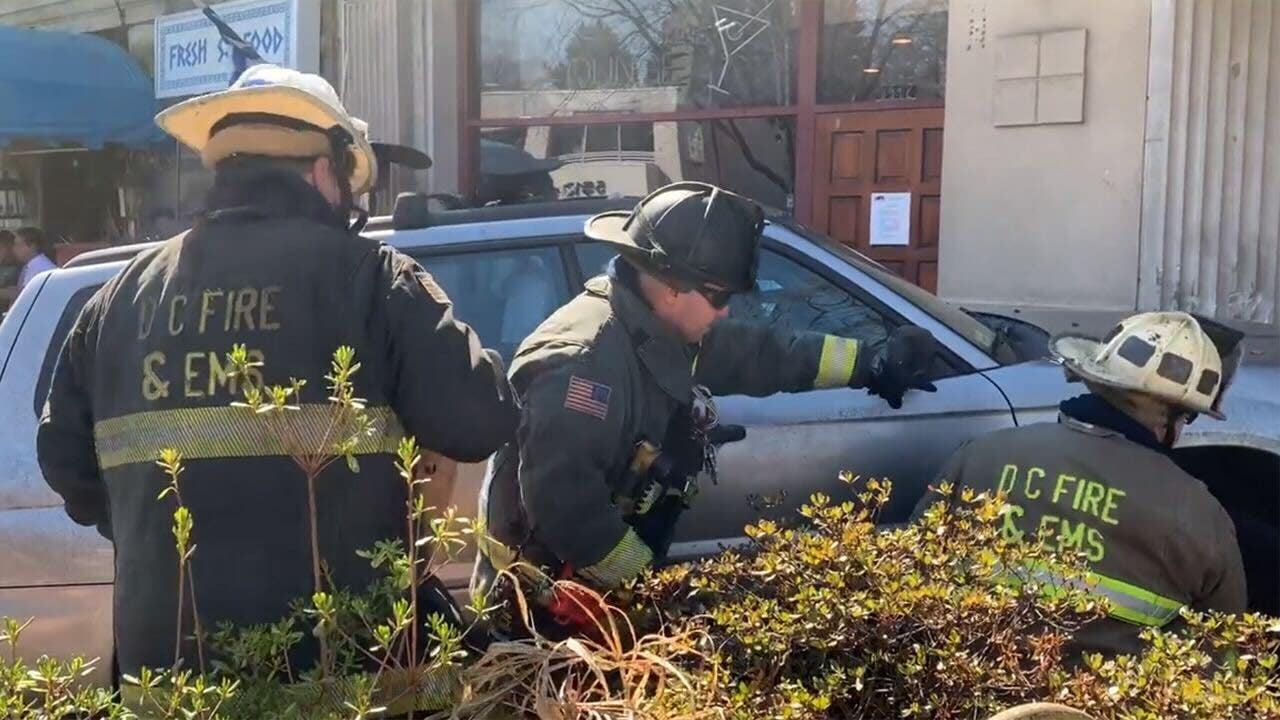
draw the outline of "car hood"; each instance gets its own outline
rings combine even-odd
[[[1204,417],[1185,429],[1179,447],[1210,446],[1240,446],[1254,448],[1280,455],[1280,366],[1255,364],[1241,367],[1222,405],[1227,420],[1219,421]],[[984,371],[984,375],[997,384],[1011,404],[1019,425],[1056,421],[1059,402],[1087,391],[1082,383],[1068,381],[1061,366],[1049,360],[1037,360]]]
[[[1037,325],[1052,335],[1068,332],[1101,338],[1120,320],[1133,313],[1126,310],[1082,310],[1010,305],[965,304],[966,309],[1003,316]],[[1223,323],[1245,334],[1245,351],[1241,365],[1280,368],[1280,326],[1246,320],[1220,319]],[[1280,393],[1279,389],[1271,393]]]
[[[1180,446],[1214,445],[1238,445],[1257,448],[1280,455],[1280,365],[1273,362],[1244,362],[1227,391],[1222,407],[1227,419],[1220,422],[1203,417],[1185,431]]]

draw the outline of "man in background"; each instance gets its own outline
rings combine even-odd
[[[8,308],[17,292],[17,281],[22,268],[14,253],[15,236],[11,231],[0,229],[0,312]]]
[[[57,267],[51,258],[52,249],[45,235],[40,229],[33,227],[23,227],[15,233],[0,230],[0,308],[8,308],[28,283],[39,275]]]

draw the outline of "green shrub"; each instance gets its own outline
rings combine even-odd
[[[675,632],[703,632],[713,649],[687,670],[691,676],[716,678],[702,690],[732,718],[982,718],[1022,702],[1052,700],[1085,710],[1100,718],[1280,718],[1280,675],[1275,671],[1280,644],[1280,621],[1255,616],[1187,615],[1184,633],[1146,632],[1148,647],[1140,657],[1089,658],[1085,665],[1063,655],[1064,643],[1075,628],[1104,615],[1107,609],[1082,591],[1058,588],[1049,596],[1021,568],[1047,567],[1067,579],[1081,579],[1084,568],[1080,558],[1053,555],[1037,543],[1011,544],[1000,540],[1001,501],[967,494],[951,511],[938,504],[915,526],[876,531],[873,516],[888,498],[889,485],[874,480],[863,484],[856,502],[839,502],[817,495],[800,513],[809,521],[802,530],[764,521],[748,529],[751,547],[699,563],[665,570],[649,578],[637,593],[646,618]],[[660,710],[660,714],[690,709],[687,705]]]
[[[890,484],[846,477],[852,500],[813,496],[792,525],[765,520],[747,529],[750,545],[708,560],[655,572],[610,601],[597,640],[498,642],[479,660],[466,656],[460,630],[438,616],[420,617],[412,589],[466,547],[472,528],[452,511],[426,507],[420,495],[419,449],[410,439],[400,444],[398,468],[408,490],[407,539],[389,540],[361,553],[384,577],[362,594],[327,587],[312,530],[314,593],[274,624],[247,628],[179,628],[173,665],[128,680],[147,716],[172,720],[247,720],[267,717],[345,720],[381,715],[387,706],[426,693],[458,698],[453,717],[618,718],[705,719],[979,719],[1024,702],[1052,700],[1088,711],[1096,718],[1217,720],[1223,718],[1280,720],[1280,620],[1262,617],[1184,614],[1185,628],[1176,634],[1149,630],[1141,657],[1064,658],[1064,646],[1074,629],[1107,613],[1101,602],[1070,586],[1046,594],[1025,569],[1034,567],[1070,581],[1084,577],[1081,558],[1054,554],[1037,543],[1008,544],[999,535],[1003,502],[966,493],[948,512],[938,505],[915,526],[878,530],[873,520],[889,496]],[[81,685],[95,662],[40,659],[29,665],[17,657],[24,624],[0,619],[0,719],[134,718],[110,692]],[[314,513],[314,480],[328,464],[344,458],[357,470],[351,450],[370,427],[350,382],[359,366],[346,348],[335,353],[329,391],[333,414],[328,446],[295,450]],[[195,603],[198,592],[186,567],[199,561],[199,518],[182,505],[180,448],[159,459],[172,483],[157,501],[172,497],[178,589]],[[261,416],[268,430],[294,437],[290,419],[303,384],[262,388],[246,382],[244,409]],[[318,668],[290,668],[288,651],[308,633],[324,645]],[[247,380],[251,365],[241,347],[229,355],[231,366]],[[197,638],[198,658],[180,657],[184,632]]]
[[[636,586],[625,617],[613,612],[603,624],[603,641],[501,643],[467,673],[469,704],[461,715],[479,719],[494,708],[544,717],[798,719],[979,719],[1026,702],[1053,701],[1086,710],[1097,718],[1154,719],[1280,718],[1280,677],[1276,672],[1280,621],[1256,616],[1186,615],[1186,630],[1177,634],[1147,631],[1148,647],[1139,658],[1064,658],[1064,642],[1080,625],[1104,616],[1107,608],[1072,584],[1085,573],[1081,558],[1055,555],[1038,544],[1011,545],[1000,539],[1002,501],[965,494],[950,512],[939,505],[914,526],[878,531],[873,520],[889,495],[888,483],[846,481],[858,488],[856,500],[838,502],[816,495],[801,511],[805,524],[791,528],[766,520],[748,528],[749,546],[701,562],[664,569]],[[1027,567],[1049,570],[1068,582],[1048,589],[1033,581]]]
[[[18,655],[18,647],[22,634],[33,621],[21,623],[11,618],[0,618],[0,717],[9,720],[45,719],[58,720],[65,718],[100,717],[112,720],[128,717],[126,711],[118,704],[110,691],[84,686],[84,679],[93,671],[97,661],[87,661],[79,657],[67,663],[42,656],[29,666]]]

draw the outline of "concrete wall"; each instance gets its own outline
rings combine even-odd
[[[460,90],[458,72],[461,33],[458,0],[345,0],[337,6],[340,38],[337,87],[349,111],[369,122],[371,139],[414,146],[431,155],[434,166],[419,174],[395,168],[390,191],[381,193],[378,211],[389,212],[396,193],[408,191],[450,192],[457,189]]]
[[[950,0],[941,228],[939,293],[958,302],[1113,308],[1134,308],[1137,287],[1149,25],[1148,0],[1075,1],[1051,0]],[[1082,28],[1087,31],[1084,72],[1083,123],[995,127],[995,84],[1002,36]]]
[[[428,0],[427,7],[426,47],[423,52],[425,71],[417,83],[419,113],[423,119],[415,127],[420,131],[415,144],[431,155],[434,164],[428,172],[427,188],[432,192],[458,192],[459,164],[458,140],[460,136],[459,111],[462,91],[458,70],[461,60],[460,56],[462,36],[466,31],[460,24],[459,3],[455,0]]]
[[[1153,4],[1151,70],[1149,77],[1145,184],[1139,302],[1141,309],[1178,308],[1224,317],[1280,323],[1280,141],[1280,5],[1272,0],[1162,0]]]

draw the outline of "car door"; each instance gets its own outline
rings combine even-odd
[[[862,339],[862,353],[875,353],[895,327],[913,322],[934,330],[947,349],[930,374],[938,389],[936,393],[910,392],[898,411],[863,390],[836,389],[758,398],[735,396],[719,398],[721,422],[745,425],[747,438],[720,449],[718,484],[702,481],[698,499],[682,519],[672,551],[673,560],[712,552],[727,540],[742,538],[744,526],[764,516],[789,518],[815,491],[846,499],[852,492],[838,478],[843,470],[865,478],[884,478],[894,482],[894,493],[879,519],[886,523],[904,522],[945,458],[969,437],[1013,424],[1012,412],[1000,391],[964,358],[974,355],[971,346],[954,351],[948,344],[961,340],[936,328],[937,323],[879,285],[833,255],[799,241],[790,245],[767,240],[761,254],[756,292],[734,299],[730,314],[789,331],[814,331]],[[596,274],[612,254],[606,246],[587,242],[576,246],[582,274]]]
[[[570,292],[562,251],[555,238],[525,241],[507,240],[498,245],[481,244],[405,249],[430,272],[452,301],[456,317],[474,328],[484,346],[497,350],[508,364],[521,341],[548,316],[570,298]],[[463,517],[476,517],[478,497],[486,466],[484,462],[459,465],[452,501]],[[466,555],[439,573],[443,582],[452,589],[464,587],[470,575],[473,550],[468,548]]]
[[[8,355],[0,381],[0,423],[6,428],[0,435],[0,616],[22,620],[36,618],[24,634],[19,652],[30,662],[45,654],[68,659],[77,655],[101,660],[87,679],[96,684],[108,684],[111,666],[113,547],[92,528],[76,525],[67,517],[61,500],[45,483],[37,463],[35,443],[37,425],[63,341],[88,298],[114,269],[89,268],[75,271],[61,271],[46,278],[10,346],[0,350]]]

